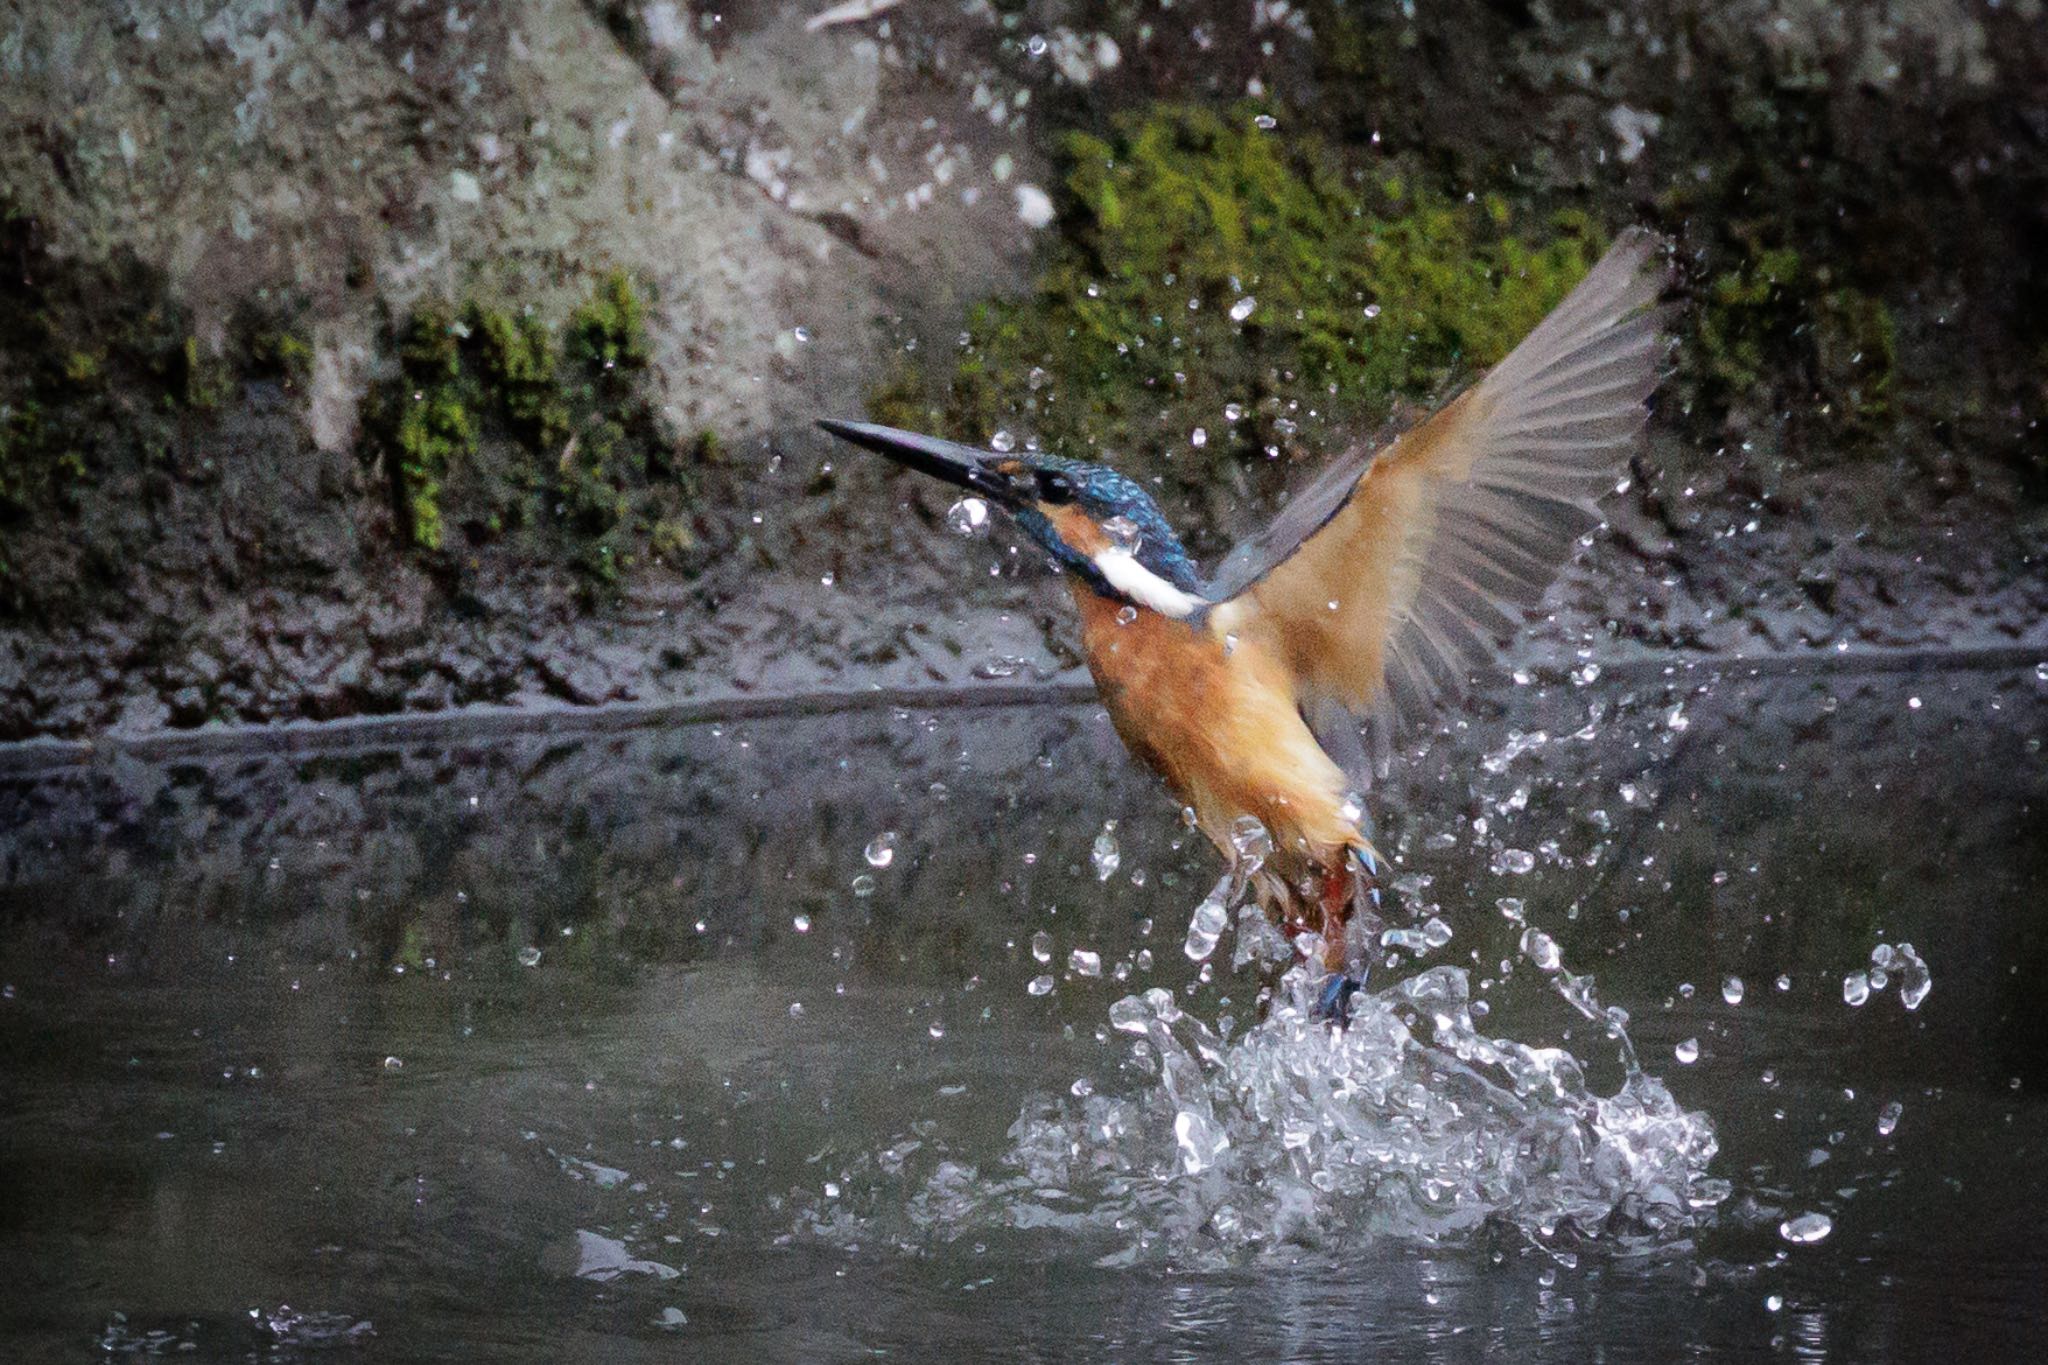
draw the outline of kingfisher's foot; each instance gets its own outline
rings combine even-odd
[[[1341,1028],[1349,1024],[1351,998],[1363,987],[1364,981],[1343,972],[1333,972],[1324,982],[1315,1011],[1317,1017],[1329,1020]]]

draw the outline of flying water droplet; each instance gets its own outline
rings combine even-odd
[[[977,534],[988,524],[989,508],[985,501],[976,497],[963,497],[954,503],[946,514],[946,521],[950,529],[957,534],[965,536]]]
[[[1243,418],[1245,410],[1241,404],[1234,402],[1225,404],[1223,413],[1227,421],[1235,423]]]
[[[800,934],[806,934],[812,929],[812,921],[809,915],[799,913],[793,917],[792,924],[795,931]]]
[[[1524,849],[1506,848],[1494,855],[1491,865],[1495,873],[1505,875],[1521,875],[1532,871],[1535,866],[1535,856]]]
[[[1195,448],[1202,448],[1206,446],[1208,439],[1208,435],[1205,429],[1201,427],[1197,427],[1192,430],[1190,437],[1190,444]]]
[[[1700,1053],[1700,1046],[1696,1038],[1689,1038],[1675,1045],[1674,1055],[1679,1064],[1690,1065],[1698,1060]]]
[[[1930,969],[1909,942],[1897,945],[1896,952],[1900,962],[1900,999],[1906,1010],[1917,1010],[1931,991],[1932,983]]]
[[[518,960],[522,966],[530,968],[538,966],[542,959],[542,950],[534,946],[526,946],[519,949],[517,954]]]
[[[1121,856],[1119,846],[1114,834],[1114,822],[1108,822],[1096,837],[1091,848],[1091,862],[1098,881],[1105,882],[1116,873],[1121,864]]]
[[[990,437],[989,444],[992,449],[1000,453],[1008,453],[1014,450],[1016,444],[1015,437],[1007,430],[998,430]]]
[[[895,831],[884,831],[871,840],[864,850],[864,858],[870,866],[879,869],[887,868],[892,864],[900,842],[900,837]]]
[[[1185,955],[1193,962],[1205,962],[1214,952],[1218,941],[1228,922],[1228,914],[1223,888],[1219,887],[1199,904],[1191,917],[1184,944]]]
[[[1229,311],[1231,319],[1236,322],[1242,322],[1250,317],[1256,306],[1256,299],[1252,296],[1246,296],[1240,298],[1234,303]]]
[[[1732,1006],[1740,1004],[1744,998],[1745,988],[1743,981],[1739,977],[1731,975],[1724,978],[1722,985],[1722,995],[1727,1004]]]
[[[872,896],[876,890],[877,884],[876,879],[871,875],[864,872],[854,877],[851,882],[851,889],[856,897],[865,898]]]
[[[1369,320],[1377,318],[1381,312],[1381,306],[1376,303],[1366,305],[1363,310],[1363,315]]]
[[[1871,985],[1869,975],[1861,970],[1847,974],[1843,981],[1842,991],[1844,1002],[1853,1007],[1859,1007],[1866,1003],[1871,993]]]
[[[1033,957],[1040,963],[1050,962],[1053,952],[1053,937],[1048,931],[1040,930],[1033,935],[1030,948]]]
[[[1051,993],[1054,988],[1054,978],[1049,974],[1042,974],[1032,979],[1027,986],[1027,994],[1036,997],[1041,997]]]
[[[1804,1245],[1818,1243],[1831,1235],[1833,1227],[1831,1218],[1824,1213],[1808,1212],[1783,1221],[1779,1224],[1779,1233],[1784,1240],[1793,1244]]]
[[[1272,854],[1273,846],[1269,832],[1255,816],[1242,815],[1233,822],[1229,838],[1238,859],[1253,862],[1255,871]]]
[[[1520,949],[1525,956],[1542,971],[1551,972],[1558,970],[1561,964],[1561,952],[1555,940],[1541,929],[1531,926],[1524,931],[1520,941]]]
[[[1074,975],[1099,978],[1102,974],[1102,961],[1099,953],[1092,951],[1078,948],[1071,951],[1068,960],[1068,968]]]
[[[1135,556],[1142,546],[1142,533],[1137,523],[1127,516],[1117,515],[1102,522],[1101,528],[1115,546]]]
[[[1190,1109],[1183,1109],[1176,1114],[1174,1130],[1184,1172],[1189,1175],[1197,1175],[1213,1166],[1219,1154],[1230,1146],[1230,1139],[1208,1118]]]

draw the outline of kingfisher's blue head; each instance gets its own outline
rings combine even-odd
[[[1177,617],[1188,617],[1206,606],[1194,564],[1150,496],[1134,481],[1108,467],[1034,452],[996,453],[881,426],[826,420],[818,424],[832,434],[962,488],[1001,507],[1068,572],[1077,575],[1098,593]]]

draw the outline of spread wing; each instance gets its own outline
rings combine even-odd
[[[1651,233],[1627,231],[1568,297],[1484,378],[1422,424],[1380,449],[1360,448],[1339,459],[1286,508],[1270,530],[1226,559],[1213,586],[1212,630],[1273,647],[1291,666],[1305,712],[1419,716],[1440,697],[1457,691],[1518,623],[1517,612],[1539,599],[1580,538],[1600,520],[1594,500],[1615,484],[1644,422],[1644,401],[1656,385],[1663,311],[1651,306],[1663,286],[1663,271],[1647,268],[1661,245]]]

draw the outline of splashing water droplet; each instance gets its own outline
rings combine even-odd
[[[1381,312],[1381,306],[1375,303],[1366,305],[1363,310],[1363,315],[1369,320],[1377,318]]]
[[[877,881],[871,874],[862,873],[855,876],[850,884],[852,892],[856,897],[865,898],[872,896],[877,888]]]
[[[975,497],[963,497],[954,503],[947,512],[946,519],[949,528],[957,534],[965,536],[977,534],[988,524],[989,508],[985,501]]]
[[[1229,311],[1231,319],[1236,322],[1242,322],[1250,317],[1256,306],[1256,299],[1252,296],[1246,296],[1240,298],[1234,303]]]
[[[1780,1236],[1786,1241],[1794,1244],[1803,1245],[1818,1243],[1828,1237],[1834,1228],[1831,1218],[1824,1213],[1808,1212],[1783,1221],[1779,1225]]]
[[[1553,938],[1541,929],[1531,926],[1524,931],[1520,941],[1520,951],[1538,968],[1547,972],[1557,971],[1561,965],[1561,951]]]
[[[1244,875],[1249,876],[1251,871],[1257,870],[1272,853],[1273,847],[1270,835],[1265,826],[1254,816],[1242,815],[1232,823],[1229,840],[1238,858],[1254,865]]]
[[[1877,1120],[1876,1131],[1881,1136],[1890,1136],[1896,1129],[1903,1114],[1903,1105],[1896,1100],[1886,1103],[1881,1109]]]
[[[999,453],[1008,453],[1014,450],[1016,444],[1015,437],[1007,430],[998,430],[989,439],[990,448]]]
[[[1040,930],[1034,934],[1031,941],[1030,950],[1035,960],[1041,963],[1050,962],[1053,952],[1053,937],[1048,931]]]
[[[1049,974],[1042,974],[1032,979],[1027,986],[1027,993],[1035,997],[1042,997],[1052,992],[1054,988],[1054,978]]]
[[[517,956],[520,963],[523,967],[531,968],[538,966],[542,959],[542,949],[532,946],[526,946],[519,949]]]
[[[1071,951],[1068,960],[1068,968],[1074,975],[1099,978],[1102,974],[1102,961],[1099,953],[1092,951],[1078,948]]]
[[[1741,1004],[1745,994],[1745,986],[1740,977],[1731,975],[1724,978],[1722,985],[1722,995],[1727,1004],[1732,1006]]]
[[[1871,993],[1871,983],[1868,973],[1861,971],[1856,971],[1846,975],[1843,981],[1842,992],[1844,1002],[1853,1007],[1859,1007],[1866,1003]]]
[[[1119,610],[1116,618],[1117,624],[1127,626],[1134,623],[1138,617],[1138,612],[1135,606],[1127,604]]]
[[[1105,882],[1116,873],[1121,864],[1120,848],[1114,834],[1114,823],[1110,821],[1096,837],[1091,848],[1091,861],[1097,880]]]
[[[795,931],[800,934],[808,934],[812,927],[812,921],[809,915],[799,913],[792,918],[792,925]]]
[[[1234,423],[1241,420],[1246,410],[1240,403],[1232,402],[1225,405],[1223,413],[1227,421]]]
[[[1117,514],[1101,523],[1101,528],[1115,546],[1135,555],[1142,548],[1142,533],[1137,523],[1127,516]]]
[[[1221,935],[1228,923],[1228,914],[1225,898],[1213,890],[1197,907],[1190,921],[1184,945],[1185,955],[1193,962],[1205,962],[1214,952]]]
[[[870,866],[879,869],[887,868],[892,864],[900,843],[900,837],[895,831],[885,831],[877,836],[865,847],[864,858]]]
[[[1191,1109],[1184,1109],[1175,1116],[1174,1130],[1184,1172],[1189,1175],[1197,1175],[1213,1166],[1220,1153],[1231,1145],[1230,1140],[1209,1118]]]
[[[1917,1010],[1930,993],[1932,985],[1931,971],[1909,942],[1897,945],[1896,952],[1900,961],[1900,997],[1902,1005],[1909,1010]]]
[[[1698,1060],[1700,1053],[1700,1046],[1696,1038],[1689,1038],[1675,1045],[1674,1056],[1678,1062],[1685,1065],[1690,1065]]]
[[[1535,866],[1535,855],[1525,850],[1508,848],[1502,850],[1495,855],[1491,863],[1494,873],[1505,875],[1523,875],[1533,870]]]

